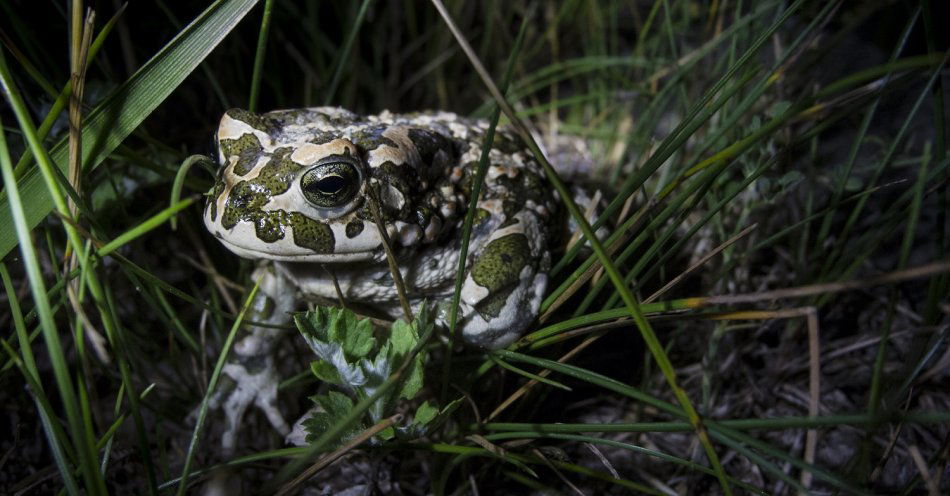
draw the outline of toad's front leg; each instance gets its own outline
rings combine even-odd
[[[291,431],[277,405],[277,387],[279,380],[274,357],[276,346],[285,331],[278,327],[288,323],[296,304],[295,287],[270,264],[259,266],[252,275],[254,280],[260,279],[260,287],[245,318],[260,325],[247,325],[240,331],[242,335],[234,347],[222,372],[231,380],[229,386],[216,391],[211,401],[211,407],[220,407],[227,418],[221,442],[225,456],[234,452],[243,417],[248,407],[253,404],[263,412],[275,429],[285,436]]]

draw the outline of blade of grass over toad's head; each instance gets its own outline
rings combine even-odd
[[[138,71],[86,116],[83,131],[83,164],[86,169],[95,167],[125,139],[197,66],[239,22],[258,0],[219,0],[202,13]],[[30,168],[18,183],[21,194],[28,201],[23,204],[27,226],[32,228],[49,213],[52,207],[51,198],[38,171]],[[17,244],[11,211],[4,203],[0,208],[0,258]],[[66,170],[68,148],[64,139],[51,148],[50,154],[59,169]]]
[[[472,228],[481,191],[488,168],[489,156],[494,139],[494,134],[500,118],[500,109],[496,107],[492,114],[484,139],[478,164],[472,186],[468,208],[463,222],[461,243],[453,297],[448,322],[449,342],[442,375],[442,384],[440,397],[442,404],[446,402],[451,374],[451,350],[455,343],[458,311],[461,298],[461,292],[464,279]],[[520,51],[530,16],[524,19],[514,46],[508,60],[502,86],[502,92],[510,82],[516,60]]]
[[[273,8],[273,0],[265,0],[254,63],[252,75],[250,94],[248,101],[248,110],[251,112],[256,112],[259,91],[268,38],[269,29],[271,22],[271,15]]]
[[[716,473],[724,493],[731,496],[732,492],[719,458],[709,439],[698,413],[684,390],[679,386],[673,365],[651,326],[644,316],[632,294],[593,231],[583,214],[573,200],[572,196],[542,152],[528,128],[517,116],[509,103],[494,83],[481,62],[448,13],[440,0],[431,0],[434,5],[487,88],[504,112],[541,166],[574,220],[586,236],[590,245],[603,266],[606,273],[615,286],[655,360],[663,373],[664,377],[694,428],[707,457]]]
[[[350,56],[355,39],[359,32],[369,7],[372,0],[363,0],[355,20],[352,24],[349,32],[342,48],[337,55],[337,62],[331,80],[328,85],[324,99],[324,105],[328,105],[332,102],[343,71],[350,61]]]

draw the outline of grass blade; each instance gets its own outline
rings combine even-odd
[[[191,73],[240,21],[258,0],[219,0],[207,9],[138,71],[85,117],[83,133],[83,167],[88,170],[98,165]],[[36,169],[29,169],[18,183],[21,197],[29,200],[23,204],[26,225],[31,229],[49,213],[53,206],[52,199]],[[0,209],[0,257],[4,256],[17,244],[12,213],[4,200]],[[50,155],[61,172],[66,170],[68,153],[66,140],[61,140],[51,150]],[[7,191],[0,194],[0,199],[5,199]]]

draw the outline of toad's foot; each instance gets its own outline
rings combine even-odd
[[[227,419],[221,441],[221,447],[226,456],[234,453],[245,413],[250,405],[254,405],[263,412],[273,427],[284,437],[290,432],[290,428],[279,409],[277,401],[277,387],[280,378],[274,358],[277,345],[284,332],[279,326],[287,324],[291,318],[290,312],[294,306],[294,289],[285,278],[276,273],[270,265],[257,268],[253,277],[260,280],[260,289],[250,307],[246,318],[254,323],[245,327],[242,331],[244,335],[236,344],[222,371],[227,379],[212,396],[209,406],[222,409]]]
[[[237,359],[225,365],[223,371],[233,382],[233,389],[222,393],[218,398],[217,403],[226,415],[226,425],[221,441],[222,448],[227,455],[233,453],[244,415],[251,403],[263,412],[271,424],[284,437],[291,431],[277,405],[277,386],[279,379],[272,355],[263,356],[237,357]]]

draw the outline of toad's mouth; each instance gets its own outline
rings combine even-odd
[[[238,221],[232,228],[221,225],[221,218],[213,219],[207,211],[204,217],[206,228],[230,251],[244,258],[272,260],[287,262],[311,262],[332,264],[383,260],[385,257],[380,236],[374,225],[368,226],[358,233],[348,232],[346,226],[339,223],[329,224],[329,229],[321,229],[318,237],[311,231],[302,230],[298,233],[292,225],[280,226],[279,234],[271,239],[263,239],[253,223],[245,220]]]
[[[341,263],[368,261],[379,257],[379,250],[373,250],[343,253],[315,253],[304,248],[289,250],[285,248],[279,251],[275,250],[263,250],[256,247],[246,246],[233,242],[225,237],[220,237],[219,241],[228,249],[239,256],[250,259],[263,259],[279,261],[292,262]]]

